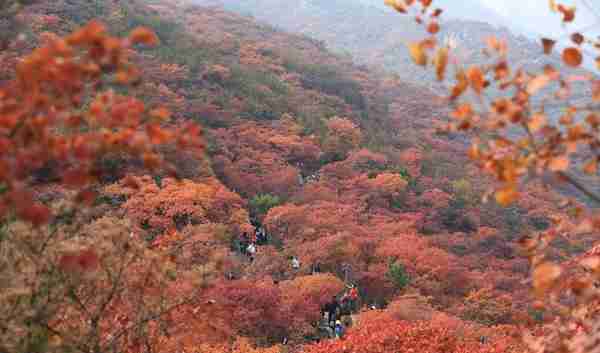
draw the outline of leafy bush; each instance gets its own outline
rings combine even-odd
[[[471,207],[476,206],[479,202],[478,196],[476,194],[471,183],[466,179],[462,178],[457,180],[452,181],[451,185],[453,196],[453,203],[458,207],[462,208],[467,207]]]
[[[348,104],[359,110],[366,110],[367,106],[367,102],[360,89],[360,85],[352,79],[346,77],[335,67],[327,65],[320,65],[314,64],[304,65],[288,60],[283,64],[289,71],[293,71],[302,75],[301,81],[304,88],[318,90],[330,95],[335,95],[340,97]]]
[[[475,223],[468,216],[463,213],[462,209],[454,207],[454,205],[450,205],[449,207],[445,209],[440,212],[440,219],[443,226],[447,229],[452,232],[463,232],[468,233],[476,231],[477,227]]]
[[[547,230],[550,226],[551,224],[548,218],[541,216],[534,216],[529,218],[529,224],[531,224],[536,230],[541,231]]]
[[[231,72],[231,76],[224,84],[225,88],[232,91],[234,95],[244,98],[246,102],[246,109],[241,115],[248,118],[253,118],[261,120],[272,120],[276,119],[282,114],[290,110],[285,97],[288,93],[288,86],[272,73],[239,67],[234,67]]]
[[[282,202],[278,196],[269,194],[260,194],[253,197],[250,201],[250,205],[254,212],[259,214],[264,215],[272,208],[279,205]]]
[[[397,289],[402,289],[406,287],[410,282],[410,278],[408,274],[405,269],[404,265],[397,261],[393,261],[395,262],[390,262],[388,269],[387,276],[392,282]]]

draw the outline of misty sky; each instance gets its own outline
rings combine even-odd
[[[534,33],[544,33],[545,35],[558,36],[564,33],[560,23],[560,17],[558,17],[549,10],[549,0],[479,0],[481,4],[494,10],[506,19]],[[569,5],[575,5],[577,9],[576,16],[576,21],[568,26],[569,30],[585,28],[592,26],[593,30],[585,32],[592,33],[600,33],[600,27],[598,23],[600,19],[600,2],[597,0],[562,0],[559,2]],[[596,13],[595,16],[592,11]]]

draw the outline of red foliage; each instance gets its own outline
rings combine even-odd
[[[483,345],[472,339],[463,340],[456,331],[443,326],[434,325],[430,322],[421,322],[409,323],[382,316],[375,320],[369,320],[355,328],[350,329],[346,337],[341,340],[331,340],[305,347],[303,353],[365,353],[398,352],[441,353],[497,353],[518,352],[515,342],[493,342]]]
[[[195,182],[188,180],[177,181],[169,178],[163,179],[159,187],[151,177],[128,177],[123,181],[106,188],[107,193],[115,195],[123,195],[129,198],[123,205],[123,209],[136,223],[140,227],[150,229],[158,235],[169,229],[176,228],[180,229],[188,224],[199,224],[208,222],[225,224],[236,230],[243,228],[248,228],[248,214],[243,208],[244,202],[240,197],[229,190],[214,178],[207,178],[200,182]]]

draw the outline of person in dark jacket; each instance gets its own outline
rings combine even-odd
[[[320,268],[320,264],[321,263],[317,262],[312,265],[312,269],[311,273],[314,274],[319,273],[321,272]]]
[[[337,311],[339,307],[339,303],[336,297],[337,296],[332,296],[332,301],[326,304],[324,310],[328,313],[328,317],[329,325],[332,326],[336,323],[335,322]]]
[[[244,255],[248,254],[247,253],[247,249],[250,244],[249,238],[247,233],[245,232],[244,232],[241,237],[240,242],[240,252]]]

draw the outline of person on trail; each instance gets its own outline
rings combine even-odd
[[[240,252],[244,255],[248,254],[247,253],[247,249],[250,243],[248,235],[245,231],[242,235],[240,242]]]
[[[357,310],[358,305],[359,294],[358,290],[355,285],[352,285],[348,293],[347,292],[347,297],[349,301],[350,309],[351,312],[356,312]]]
[[[300,267],[300,262],[297,257],[293,256],[292,255],[291,263],[292,267],[294,270],[298,270]]]
[[[252,262],[253,262],[256,252],[256,247],[254,243],[250,243],[247,248],[246,250],[248,254],[251,263]]]
[[[317,273],[319,273],[321,272],[320,268],[320,264],[321,263],[317,262],[312,265],[311,273],[313,274],[313,275]]]
[[[334,327],[335,335],[336,339],[339,339],[343,337],[344,331],[344,327],[341,322],[340,320],[337,320]]]
[[[261,228],[257,228],[256,233],[257,244],[259,245],[263,245],[267,243],[267,237],[264,228],[260,227]]]
[[[339,308],[339,303],[336,296],[332,296],[332,301],[326,304],[325,306],[325,310],[328,314],[328,320],[330,327],[331,325],[332,327],[335,322],[337,312]]]

